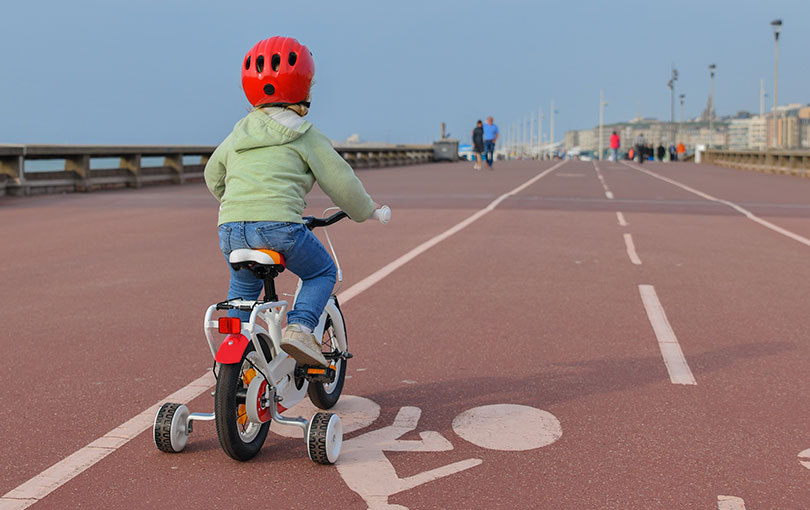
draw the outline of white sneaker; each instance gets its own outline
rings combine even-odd
[[[313,334],[308,334],[303,332],[297,323],[288,325],[280,343],[281,349],[297,361],[299,365],[320,366],[327,366],[328,364],[321,350],[321,346],[318,342]]]

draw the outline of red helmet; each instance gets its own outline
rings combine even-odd
[[[259,42],[248,52],[243,61],[242,70],[242,85],[249,102],[255,106],[274,104],[297,104],[306,102],[315,70],[313,58],[308,48],[293,38],[276,36]]]

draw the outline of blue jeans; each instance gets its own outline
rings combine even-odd
[[[492,167],[493,161],[493,156],[495,148],[495,140],[484,140],[484,146],[485,158],[488,166]]]
[[[619,160],[618,155],[618,149],[616,148],[611,148],[611,156],[613,161],[617,161]]]
[[[264,248],[276,251],[284,256],[287,269],[302,279],[302,286],[292,311],[287,313],[287,324],[298,323],[315,329],[335,285],[337,272],[333,260],[316,236],[302,224],[283,222],[233,222],[219,225],[219,240],[220,248],[227,260],[232,250],[244,248]],[[263,281],[259,279],[250,271],[245,269],[237,271],[228,264],[231,274],[228,295],[228,299],[241,298],[248,300],[257,300],[263,288]],[[229,310],[229,316],[238,317],[245,322],[249,320],[250,313],[237,310]]]

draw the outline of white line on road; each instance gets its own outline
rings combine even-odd
[[[42,499],[54,490],[66,483],[144,431],[151,427],[160,404],[157,403],[115,429],[84,447],[0,497],[0,510],[22,510]],[[344,304],[384,278],[403,265],[428,249],[461,230],[496,208],[501,202],[523,190],[565,163],[561,161],[519,186],[495,199],[486,207],[442,233],[423,243],[349,288],[339,295],[339,301]],[[211,373],[206,374],[160,401],[187,402],[202,394],[214,384],[214,379]]]
[[[636,265],[641,265],[642,263],[636,252],[633,240],[631,234],[627,233],[623,234],[627,252],[631,262]]]
[[[745,510],[745,504],[743,499],[738,497],[730,496],[724,496],[720,495],[718,498],[718,510]]]
[[[656,335],[661,353],[671,380],[672,384],[697,385],[696,381],[685,359],[682,351],[654,288],[652,285],[639,285],[639,291],[650,322]]]
[[[208,372],[201,377],[157,403],[146,409],[136,416],[62,460],[5,494],[0,500],[0,510],[21,510],[30,506],[107,456],[141,433],[153,424],[157,411],[163,402],[188,402],[208,390],[215,382],[212,372]]]
[[[600,171],[596,161],[593,161],[594,166],[597,176],[601,183],[604,189],[606,197],[609,199],[614,199],[614,195],[609,189],[605,181],[603,176]]]
[[[736,210],[751,220],[769,229],[810,247],[810,239],[808,239],[760,218],[744,208],[730,201],[718,198],[702,192],[676,181],[631,164],[622,162],[627,166],[674,185],[708,200],[720,203],[728,206]]]
[[[520,186],[500,196],[486,207],[442,233],[421,244],[349,288],[338,296],[338,301],[344,303],[378,282],[403,265],[435,245],[466,227],[494,209],[505,199],[518,193],[566,162],[562,161],[541,173]]]
[[[621,212],[616,211],[618,222],[620,226],[626,226],[628,225],[622,212]]]

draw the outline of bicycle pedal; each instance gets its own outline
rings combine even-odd
[[[311,382],[325,383],[328,384],[334,382],[336,374],[336,366],[331,364],[327,367],[319,366],[308,366],[298,367],[296,370],[297,374]]]
[[[354,356],[347,351],[340,352],[336,350],[329,353],[324,353],[324,357],[329,360],[344,359],[350,359]]]

